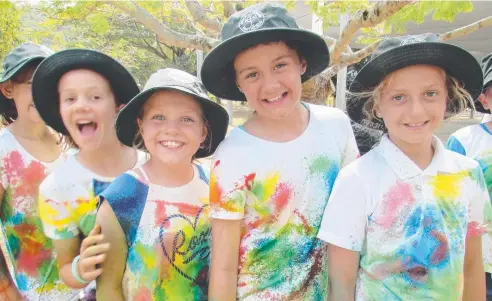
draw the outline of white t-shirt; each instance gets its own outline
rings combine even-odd
[[[239,300],[325,300],[327,296],[328,272],[326,261],[326,245],[316,238],[324,209],[331,191],[333,183],[341,167],[355,160],[359,156],[353,132],[348,117],[338,109],[310,104],[306,106],[310,111],[310,122],[303,134],[290,142],[280,143],[263,140],[248,133],[242,128],[233,129],[216,152],[212,168],[210,188],[211,217],[216,219],[243,220],[242,233],[240,244],[240,256],[237,295]]]
[[[33,301],[44,300],[49,301],[56,300],[67,301],[76,298],[80,290],[73,290],[64,285],[59,278],[55,255],[51,241],[43,232],[40,216],[38,211],[37,200],[39,185],[52,170],[63,163],[66,158],[65,153],[51,163],[41,162],[28,153],[16,139],[8,128],[0,130],[0,163],[1,183],[5,191],[0,209],[1,211],[0,217],[2,240],[2,250],[12,276],[20,292],[27,301]]]
[[[431,164],[423,171],[385,136],[377,147],[341,171],[336,181],[325,212],[318,237],[334,245],[361,253],[355,301],[406,300],[432,300],[461,301],[463,289],[463,268],[466,236],[484,235],[487,231],[487,224],[491,219],[490,203],[482,172],[476,161],[445,149],[439,139],[434,137],[433,142],[435,153]]]
[[[492,196],[492,134],[485,124],[476,124],[460,129],[449,137],[446,147],[449,149],[476,160],[480,165],[482,169],[489,194],[489,196]],[[483,248],[482,252],[484,257],[484,266],[486,272],[492,273],[492,223],[489,228],[489,235],[483,237]]]
[[[98,205],[98,195],[116,178],[100,176],[81,165],[75,155],[71,155],[65,163],[51,173],[42,183],[40,187],[39,206],[41,218],[46,235],[55,240],[60,240],[69,239],[78,236],[80,232],[86,237],[94,226]],[[135,167],[142,165],[146,160],[146,154],[138,151],[138,159]]]
[[[122,228],[127,239],[128,253],[123,281],[123,289],[125,300],[132,301],[144,300],[191,301],[207,300],[210,245],[209,201],[209,184],[208,173],[200,166],[196,165],[193,179],[183,186],[170,188],[151,183],[142,168],[127,172],[116,179],[101,195],[110,205]]]

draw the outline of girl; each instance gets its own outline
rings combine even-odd
[[[326,262],[326,246],[316,239],[324,207],[339,169],[356,158],[358,154],[354,136],[347,116],[337,109],[307,104],[300,101],[302,82],[324,70],[329,64],[329,52],[323,39],[314,33],[298,29],[293,17],[281,6],[265,3],[250,7],[229,17],[222,31],[222,43],[209,53],[203,64],[201,77],[207,89],[220,98],[246,101],[256,112],[244,125],[231,131],[216,153],[211,177],[210,194],[212,225],[212,256],[209,297],[213,301],[231,300],[326,300],[328,269]]]
[[[105,272],[97,279],[97,295],[99,300],[207,300],[208,269],[210,248],[209,243],[210,228],[208,218],[208,178],[200,165],[192,163],[192,159],[206,157],[213,153],[226,134],[228,123],[228,114],[221,106],[211,101],[201,83],[196,77],[177,69],[166,69],[158,71],[151,76],[142,92],[137,96],[122,110],[117,119],[118,137],[123,144],[146,150],[150,155],[150,160],[141,167],[128,172],[117,178],[100,196],[104,201],[97,216],[97,221],[102,227],[102,232],[112,246],[103,265]]]
[[[451,135],[447,143],[447,148],[463,155],[468,156],[478,161],[482,169],[490,197],[492,194],[492,168],[488,168],[492,165],[492,120],[488,122],[469,126],[459,130],[455,133]],[[482,60],[482,68],[484,75],[484,86],[482,94],[479,97],[479,101],[476,105],[476,110],[483,113],[490,113],[490,108],[492,108],[492,52]],[[487,298],[492,300],[492,280],[491,276],[492,268],[492,244],[488,237],[484,237],[483,248],[484,263],[486,274]]]
[[[440,42],[435,34],[389,38],[382,42],[369,61],[357,75],[349,90],[357,96],[347,104],[349,116],[355,121],[386,132],[378,146],[340,172],[325,210],[318,237],[329,243],[328,252],[330,271],[331,300],[465,300],[484,300],[484,274],[481,256],[481,237],[486,231],[486,225],[490,220],[490,203],[482,172],[477,163],[472,160],[447,150],[433,133],[447,116],[460,112],[467,106],[467,101],[478,96],[481,90],[482,74],[480,67],[472,55],[458,47]]]
[[[53,52],[48,48],[28,42],[13,49],[5,58],[3,62],[4,73],[0,81],[0,107],[1,121],[5,127],[0,130],[0,206],[1,236],[5,243],[0,252],[0,300],[71,300],[78,296],[78,291],[70,289],[61,283],[51,240],[44,235],[37,206],[37,200],[39,185],[48,174],[66,159],[59,142],[60,137],[46,125],[39,115],[31,97],[31,79],[36,67]],[[6,268],[7,264],[10,268],[10,273]],[[15,282],[11,278],[10,274],[14,276]]]
[[[104,260],[104,252],[110,247],[106,244],[101,244],[103,237],[99,235],[97,227],[81,245],[81,239],[87,236],[94,227],[97,207],[97,197],[114,178],[127,170],[135,167],[143,160],[142,156],[133,149],[120,143],[117,139],[114,125],[118,111],[133,97],[138,93],[138,87],[130,73],[121,65],[109,56],[95,51],[83,49],[71,49],[56,53],[48,58],[38,67],[33,80],[33,93],[34,101],[46,123],[60,133],[66,135],[67,141],[79,150],[77,154],[73,155],[44,180],[40,187],[39,208],[45,234],[53,240],[62,279],[68,286],[81,289],[103,272],[95,266]]]

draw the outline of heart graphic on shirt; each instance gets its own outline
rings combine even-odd
[[[208,260],[210,253],[209,240],[211,232],[210,227],[200,233],[196,233],[197,226],[204,209],[209,205],[205,205],[200,208],[193,220],[181,214],[176,214],[168,216],[162,223],[159,232],[159,237],[162,249],[165,257],[169,262],[173,269],[174,269],[185,278],[199,284],[205,284],[206,282],[208,271],[208,264],[195,276],[188,275],[181,268],[176,265],[176,261],[178,257],[182,257],[182,264],[185,265],[192,263],[196,260]],[[187,237],[186,233],[181,229],[174,233],[174,237],[172,239],[172,248],[171,253],[167,252],[165,241],[165,235],[170,233],[165,233],[166,226],[170,226],[174,222],[184,222],[192,227],[193,232],[191,237]]]

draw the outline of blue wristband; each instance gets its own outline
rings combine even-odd
[[[79,282],[83,284],[85,284],[89,283],[89,282],[82,279],[78,273],[77,268],[78,263],[80,258],[80,255],[79,255],[75,257],[72,262],[72,266],[71,271],[74,278]]]

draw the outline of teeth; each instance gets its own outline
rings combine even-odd
[[[283,93],[281,94],[275,98],[265,99],[269,102],[273,102],[277,101],[281,99],[283,95]]]
[[[408,123],[407,125],[410,127],[417,127],[422,126],[426,123],[424,122],[420,123]]]
[[[84,125],[92,123],[92,121],[84,120],[80,120],[82,121],[78,121],[77,124],[82,125]]]
[[[162,145],[169,148],[173,148],[171,149],[177,148],[183,145],[183,143],[175,141],[165,141],[160,143],[162,144]]]

